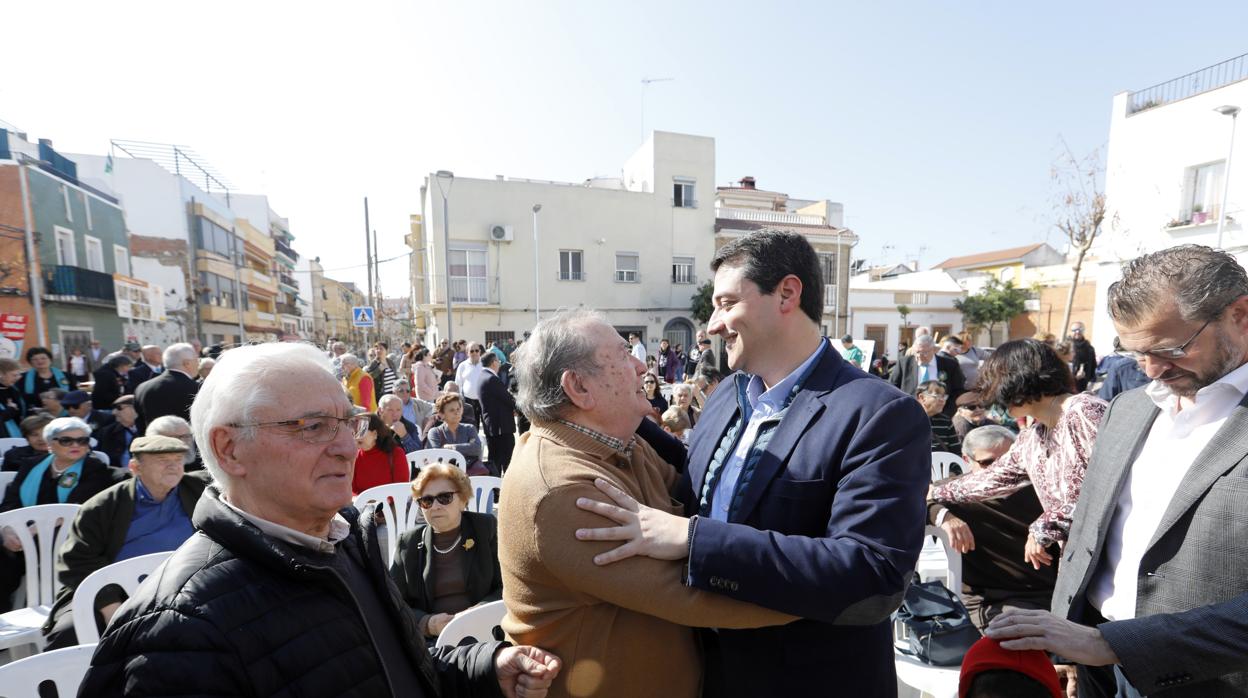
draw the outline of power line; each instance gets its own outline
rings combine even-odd
[[[368,263],[335,268],[327,268],[319,271],[323,272],[339,271],[362,268],[370,265]],[[397,256],[377,261],[377,264],[388,262],[410,256],[413,253],[409,252],[398,255]],[[295,273],[311,273],[311,270],[291,270]]]

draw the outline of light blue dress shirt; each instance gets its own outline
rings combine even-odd
[[[756,375],[751,376],[746,391],[748,414],[742,417],[748,420],[728,461],[724,464],[712,498],[711,519],[727,522],[739,478],[746,459],[764,423],[778,419],[776,415],[783,410],[795,385],[821,355],[827,341],[823,339],[808,358],[784,379],[769,389],[765,389],[762,379]]]

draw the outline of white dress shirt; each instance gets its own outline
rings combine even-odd
[[[1179,399],[1162,383],[1154,380],[1144,390],[1160,410],[1141,450],[1127,475],[1106,535],[1104,564],[1089,583],[1088,599],[1107,620],[1135,619],[1139,564],[1166,510],[1196,458],[1220,429],[1248,390],[1248,363],[1197,392],[1191,403],[1179,411]]]
[[[916,387],[927,381],[939,380],[939,370],[936,357],[934,354],[932,358],[927,364],[919,363],[919,357],[915,356],[918,369]]]
[[[644,364],[646,361],[647,353],[644,345],[640,341],[631,347],[631,354]]]
[[[460,365],[456,373],[456,382],[459,386],[464,397],[474,400],[480,400],[480,388],[485,378],[483,365],[479,362],[474,364],[469,360],[465,360]]]

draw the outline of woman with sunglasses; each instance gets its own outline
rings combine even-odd
[[[502,581],[497,552],[497,524],[494,516],[465,511],[474,494],[468,476],[455,465],[436,464],[424,468],[412,484],[413,497],[424,513],[426,523],[415,526],[401,536],[390,572],[402,596],[417,617],[420,630],[432,643],[455,614],[477,605],[501,599]]]
[[[647,372],[643,378],[643,386],[646,396],[652,407],[652,419],[657,423],[661,423],[661,416],[668,409],[669,405],[667,400],[662,394],[656,374]]]
[[[1045,511],[1030,525],[1024,559],[1038,570],[1043,565],[1052,565],[1067,537],[1099,424],[1109,404],[1088,393],[1076,393],[1071,369],[1052,347],[1040,340],[1026,339],[1003,343],[982,367],[978,379],[978,390],[986,403],[1002,403],[1023,428],[1014,444],[993,466],[944,482],[931,490],[928,501],[945,504],[977,502],[1007,496],[1031,483]]]
[[[352,479],[352,494],[358,494],[370,488],[385,484],[408,482],[410,478],[410,467],[406,459],[406,453],[397,435],[375,414],[368,414],[368,426],[366,431],[355,440],[358,448]]]

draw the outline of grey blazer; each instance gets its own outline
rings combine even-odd
[[[1208,697],[1248,695],[1248,401],[1246,397],[1197,457],[1169,505],[1141,561],[1137,585],[1136,619],[1100,623],[1099,628],[1118,656],[1123,672],[1144,695]],[[1053,613],[1083,624],[1100,615],[1087,602],[1088,586],[1102,560],[1105,539],[1125,477],[1143,445],[1159,412],[1142,388],[1122,393],[1113,401],[1101,423],[1061,563],[1053,600]]]

